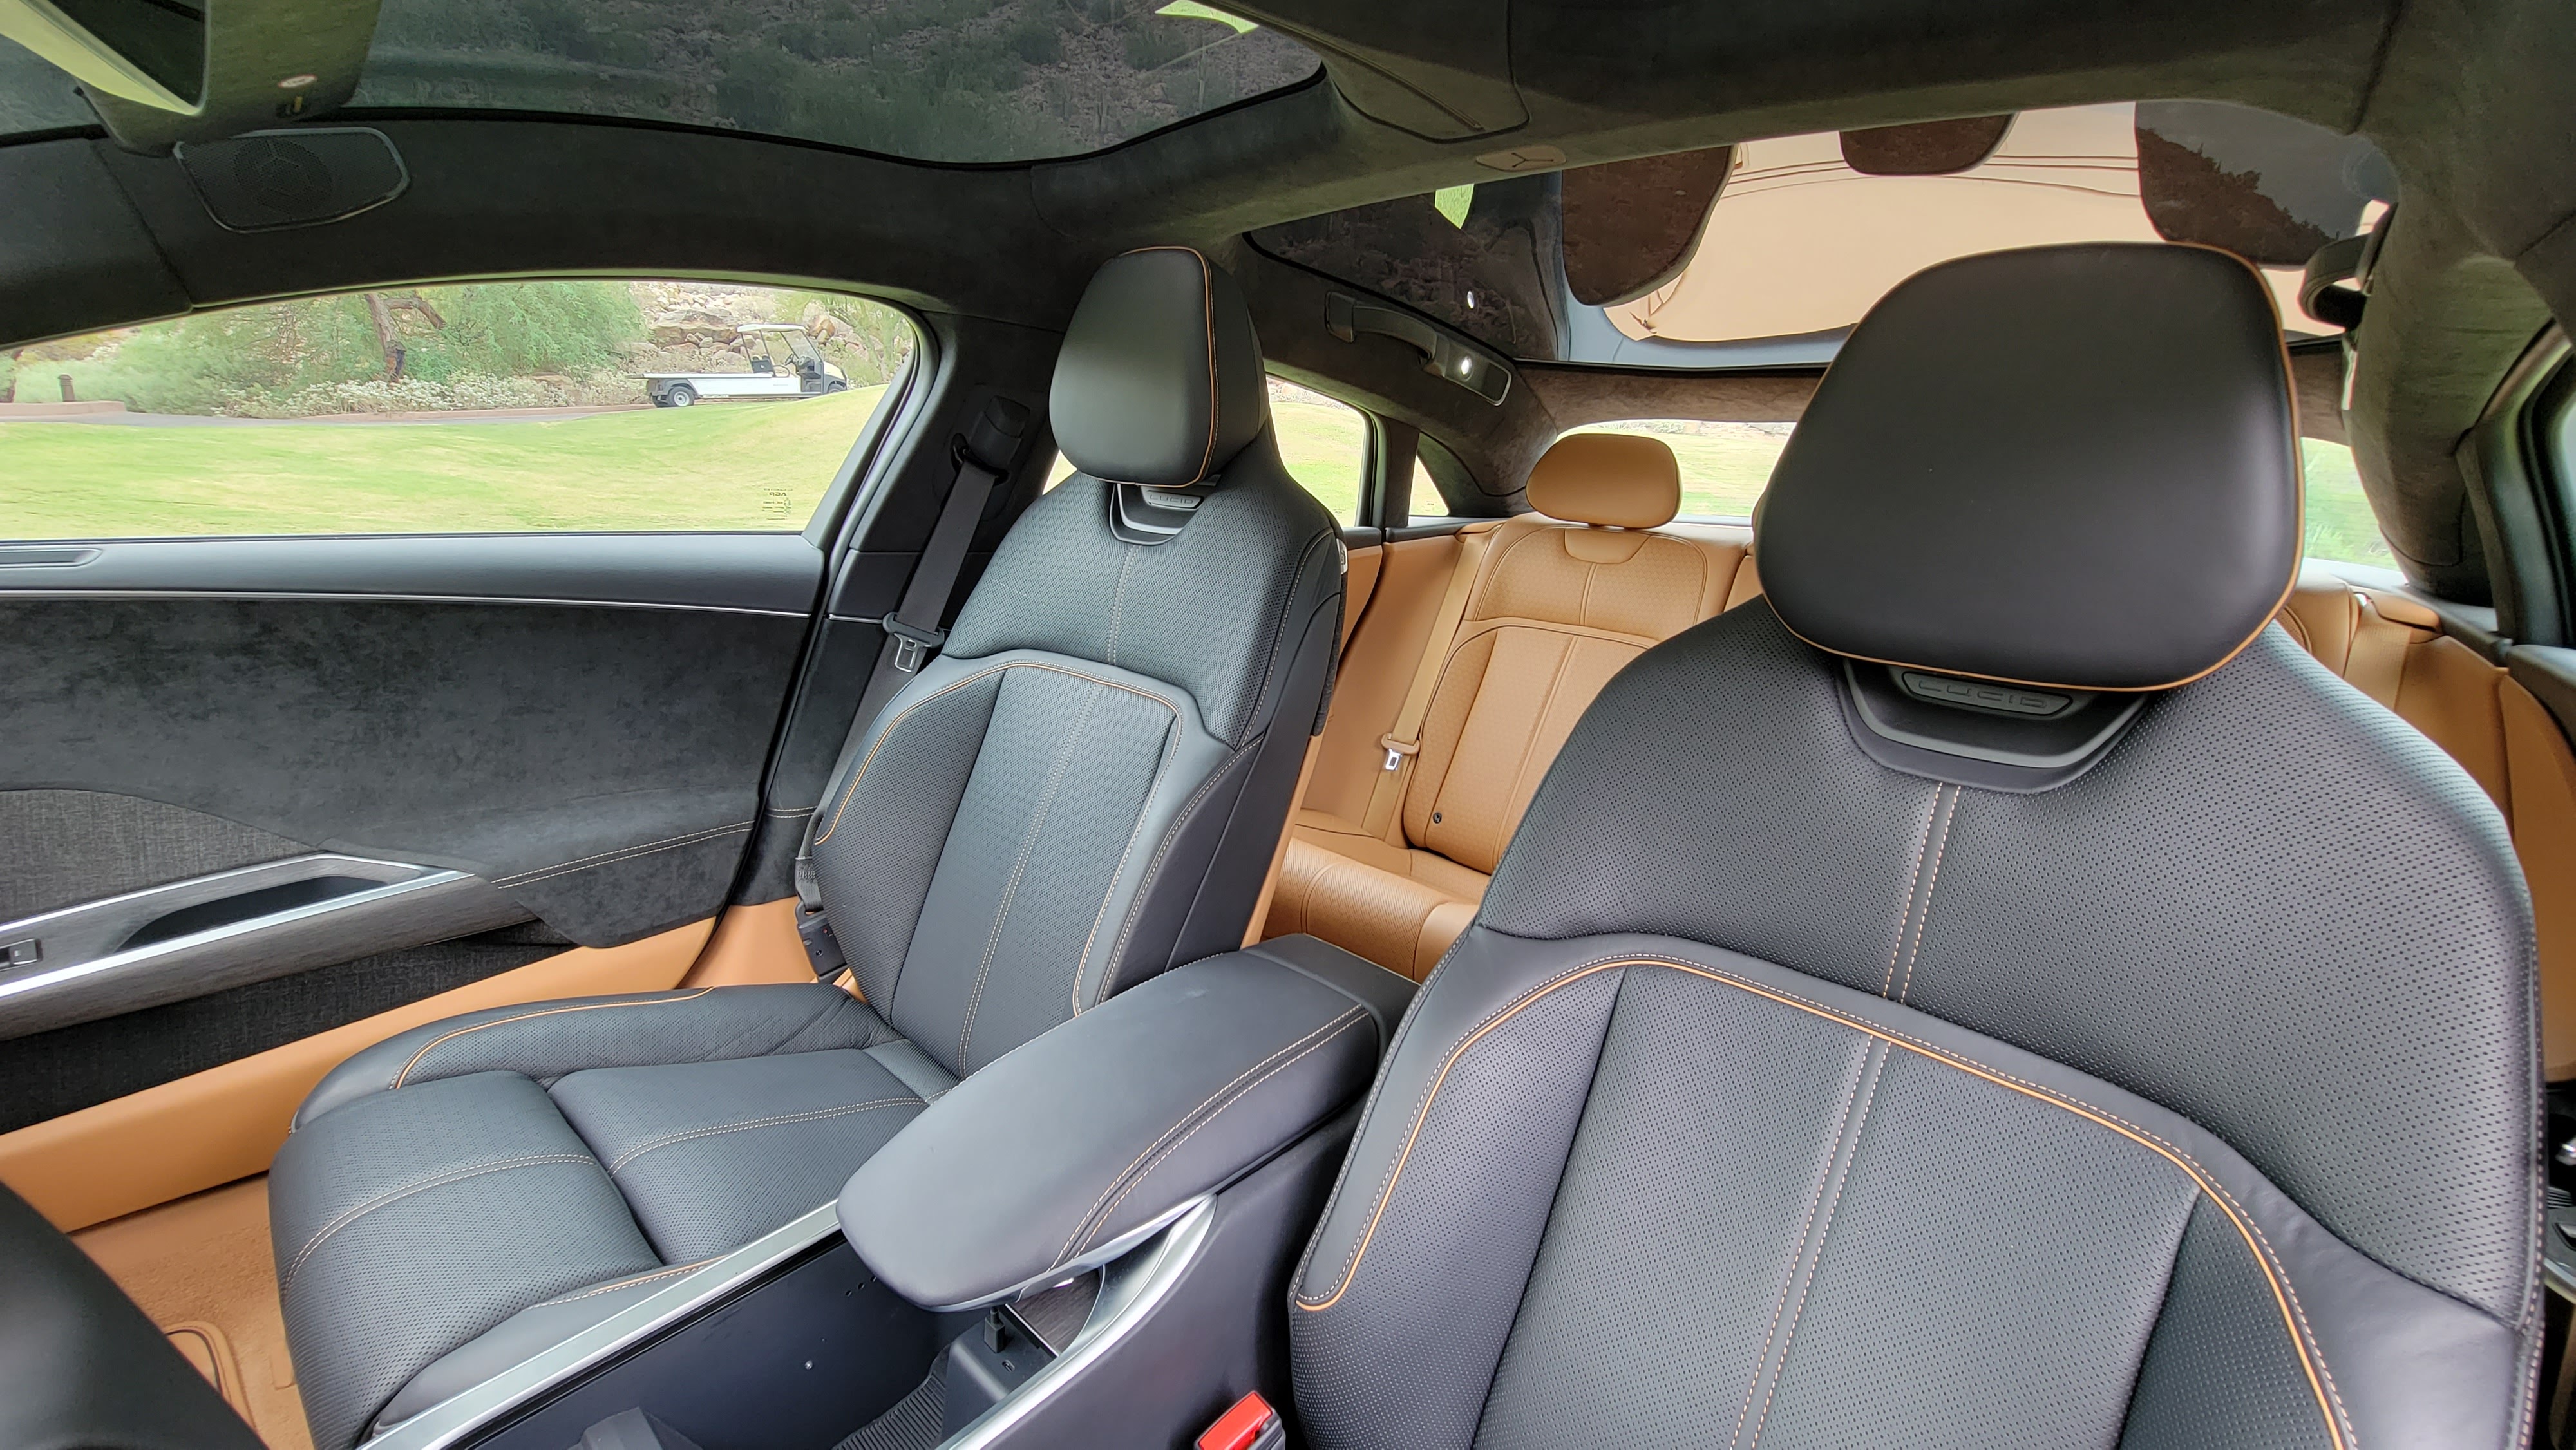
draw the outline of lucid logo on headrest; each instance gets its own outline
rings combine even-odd
[[[1903,688],[1914,697],[1937,703],[2029,717],[2046,717],[2061,713],[2075,702],[2070,696],[1982,680],[1931,674],[1913,670],[1895,671]]]

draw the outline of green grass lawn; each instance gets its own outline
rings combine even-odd
[[[801,529],[885,390],[874,387],[798,401],[725,403],[554,420],[359,424],[303,421],[246,426],[153,427],[67,422],[0,422],[0,537],[41,538],[327,533]]]
[[[1354,409],[1304,389],[1274,381],[1270,399],[1275,434],[1284,464],[1293,478],[1345,524],[1356,522],[1366,456],[1367,436],[1364,418]],[[1071,461],[1058,455],[1047,480],[1050,488],[1076,471]]]
[[[885,390],[881,386],[793,402],[737,402],[543,421],[350,424],[303,421],[246,426],[161,427],[63,422],[0,422],[0,539],[328,533],[801,529]],[[1746,517],[1760,494],[1787,438],[1754,424],[1596,424],[1597,430],[1650,433],[1673,447],[1681,467],[1684,516]],[[1358,412],[1314,394],[1280,388],[1271,401],[1281,452],[1291,474],[1344,522],[1356,518],[1366,445],[1366,428]],[[2320,559],[2392,567],[2347,448],[2311,440],[2305,444],[2307,554]]]

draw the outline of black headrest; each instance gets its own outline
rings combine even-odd
[[[2090,690],[2151,690],[2190,681],[2230,659],[2266,625],[2294,582],[2302,547],[2299,453],[2278,319],[2267,288],[2246,264],[2217,250],[2166,244],[2078,244],[1978,255],[1933,267],[1900,284],[1875,306],[1840,350],[1778,463],[1761,510],[1757,542],[1766,597],[1786,627],[1815,646],[1850,657],[2028,684]]]
[[[1159,247],[1128,253],[1105,263],[1092,279],[1067,329],[1051,387],[1050,408],[1058,447],[1077,468],[1101,480],[1165,487],[1185,487],[1214,478],[1263,429],[1267,418],[1266,377],[1257,335],[1239,289],[1229,275],[1189,248]]]

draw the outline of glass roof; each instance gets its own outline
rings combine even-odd
[[[2335,333],[2297,306],[2301,261],[2323,244],[2355,235],[2395,198],[2395,179],[2369,142],[2247,107],[2205,102],[2149,102],[2060,109],[1882,132],[1820,133],[1765,139],[1704,153],[1712,165],[1668,264],[1603,306],[1580,301],[1586,248],[1609,215],[1608,243],[1652,252],[1660,235],[1634,224],[1634,213],[1682,172],[1621,174],[1632,162],[1544,176],[1521,176],[1350,209],[1253,232],[1262,250],[1417,308],[1497,349],[1524,359],[1688,368],[1809,365],[1829,360],[1853,324],[1896,282],[1942,260],[1978,252],[2059,242],[2188,240],[2221,246],[2257,263],[2272,288],[2290,339]],[[1984,137],[1950,162],[1881,155],[1890,140],[1941,143],[1945,132],[1985,127]]]
[[[750,4],[703,0],[385,0],[354,107],[490,108],[676,122],[758,132],[937,162],[1014,162],[1086,153],[1308,78],[1321,64],[1312,52],[1289,38],[1189,0],[851,0],[836,4]]]
[[[1010,163],[1088,153],[1313,77],[1319,58],[1296,41],[1193,0],[504,0],[384,0],[353,108],[481,109],[594,116],[738,129],[940,163]],[[68,77],[13,43],[0,39],[0,136],[96,123]]]

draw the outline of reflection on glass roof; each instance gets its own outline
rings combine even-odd
[[[1685,368],[1806,365],[1829,360],[1852,325],[1897,282],[1940,261],[1984,251],[2065,242],[2182,240],[2223,247],[2260,266],[2292,338],[2333,334],[2296,303],[2302,262],[2325,243],[2354,236],[2395,197],[2395,178],[2369,142],[2252,108],[2205,102],[2153,102],[2046,110],[1920,127],[1768,138],[1703,153],[1724,165],[1712,202],[1693,199],[1677,230],[1637,224],[1672,189],[1627,162],[1559,175],[1518,177],[1354,208],[1255,231],[1254,244],[1276,256],[1403,303],[1521,359]],[[1579,301],[1568,261],[1632,250],[1644,280],[1599,307]],[[1687,237],[1693,220],[1698,234],[1668,267],[1654,265],[1671,236]],[[1941,160],[1961,135],[1982,136],[1967,153]]]
[[[385,0],[355,106],[501,109],[661,121],[751,131],[939,162],[1011,162],[1092,151],[1308,78],[1320,67],[1314,54],[1290,39],[1191,0],[857,0],[835,5],[743,4],[712,0]]]
[[[0,39],[0,137],[98,124],[96,115],[76,91],[73,79],[34,53],[7,39]]]
[[[1605,309],[1611,323],[1627,338],[1699,343],[1797,336],[1848,328],[1897,282],[1938,262],[1985,251],[2068,242],[2160,240],[2142,198],[2138,108],[2110,105],[2024,113],[1986,159],[1961,171],[1936,175],[1867,175],[1848,165],[1835,132],[1756,141],[1736,148],[1732,173],[1709,215],[1698,252],[1680,277],[1633,302]],[[2355,233],[2365,199],[2342,191],[2317,200],[2306,251]],[[2331,331],[2301,314],[2297,301],[2299,267],[2265,268],[2285,320],[2303,331]]]

